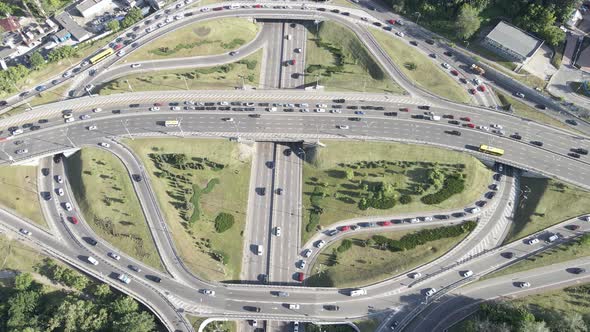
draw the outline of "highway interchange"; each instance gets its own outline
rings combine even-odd
[[[590,188],[590,170],[587,157],[578,159],[567,156],[572,148],[590,148],[587,136],[551,127],[491,110],[442,100],[409,82],[399,71],[367,31],[367,26],[335,13],[317,12],[307,16],[302,9],[252,10],[245,8],[236,15],[274,19],[278,16],[296,19],[324,18],[336,20],[352,28],[388,73],[408,92],[410,96],[292,91],[204,91],[132,93],[112,96],[86,96],[36,108],[31,111],[0,120],[6,139],[0,143],[2,164],[36,162],[50,172],[40,176],[39,191],[52,193],[52,199],[40,199],[51,233],[35,228],[25,221],[2,210],[2,227],[17,235],[20,228],[33,230],[28,242],[136,297],[154,311],[169,330],[191,331],[183,313],[231,319],[264,319],[274,321],[309,321],[320,322],[347,321],[393,312],[380,328],[387,328],[393,319],[409,325],[409,317],[422,309],[423,291],[429,287],[456,292],[452,286],[465,281],[457,271],[472,270],[477,277],[553,244],[526,245],[521,240],[494,250],[502,241],[506,224],[499,228],[496,220],[505,220],[512,212],[517,178],[507,166],[498,194],[481,214],[478,229],[455,250],[426,266],[418,268],[425,279],[414,279],[404,274],[367,287],[367,296],[349,297],[349,290],[311,288],[296,286],[295,273],[301,270],[295,264],[305,244],[299,244],[301,216],[301,157],[297,152],[303,139],[309,144],[319,140],[329,145],[329,139],[380,140],[420,143],[471,153],[483,159],[493,159],[476,151],[479,144],[488,144],[505,149],[507,155],[493,160]],[[152,190],[149,177],[137,156],[117,140],[122,137],[204,137],[233,138],[257,141],[252,173],[244,251],[243,285],[211,283],[200,279],[184,266],[172,241]],[[108,143],[106,150],[112,152],[126,165],[130,178],[140,173],[144,180],[133,184],[166,272],[157,271],[125,255],[97,236],[79,214],[67,180],[60,185],[54,176],[64,176],[63,163],[54,163],[50,156],[63,151],[69,152],[84,146],[96,146],[100,143]],[[304,61],[297,61],[295,66],[284,66],[297,46],[305,48],[305,29],[285,23],[265,22],[257,38],[245,47],[235,59],[228,55],[207,58],[205,62],[187,58],[181,66],[207,65],[232,61],[251,53],[267,42],[282,49],[281,57],[270,56],[264,85],[270,88],[301,88],[302,80],[287,79],[304,69]],[[118,76],[130,74],[130,65],[114,65],[115,57],[99,64],[99,74],[92,78],[98,82],[112,74]],[[505,282],[490,285],[485,294],[466,288],[465,294],[485,298],[514,291],[514,286]],[[538,282],[545,283],[582,277],[565,272],[563,267],[548,270]],[[573,232],[557,224],[551,232],[560,232],[562,241],[588,231],[589,225],[577,219],[567,223],[578,223],[581,228]],[[215,109],[170,111],[170,103],[184,107],[185,101],[212,103]],[[220,101],[254,103],[254,111],[219,110]],[[38,122],[40,129],[13,137],[7,136],[7,128]],[[407,326],[417,331],[442,328],[420,315],[423,319]],[[419,119],[425,114],[418,105],[430,105],[430,111],[447,117],[438,122]],[[305,108],[318,108],[317,104],[326,104],[328,109],[341,109],[343,113],[298,112]],[[489,130],[465,127],[470,123],[479,126],[499,125],[506,134],[500,135]],[[202,13],[203,18],[236,16],[232,11]],[[83,87],[95,81],[75,80],[76,95],[84,94]],[[164,128],[161,121],[180,118],[181,127]],[[71,108],[76,121],[64,124],[62,111]],[[121,273],[131,274],[132,282],[126,286],[114,278]],[[173,64],[154,61],[152,70],[161,70]],[[510,259],[499,254],[499,250],[519,253]],[[444,318],[448,313],[434,306],[433,314]],[[278,103],[277,112],[267,112],[267,103]],[[100,260],[97,266],[86,263],[88,255]],[[163,105],[157,113],[148,110],[155,102]],[[215,289],[215,297],[207,296],[198,290]],[[276,291],[289,291],[289,298],[277,298]],[[117,253],[122,259],[116,262],[106,255],[110,252]],[[324,310],[329,304],[338,304],[340,311]],[[72,212],[63,209],[65,201],[75,206]],[[264,246],[263,254],[258,256],[254,244]],[[130,270],[129,265],[141,266],[141,274]],[[300,304],[300,310],[288,309],[288,303]],[[267,276],[270,285],[261,285],[261,275]],[[493,101],[478,99],[479,104],[492,105]],[[530,141],[544,141],[543,147],[532,145]],[[65,190],[65,196],[55,195],[57,188]],[[248,311],[248,307],[260,307],[260,313]],[[154,283],[152,276],[162,277],[162,283]],[[149,38],[169,32],[160,29]],[[461,136],[449,135],[452,130],[460,130]],[[71,216],[80,219],[77,225],[71,224]],[[531,94],[533,102],[544,97]],[[509,137],[516,133],[523,137],[519,140]],[[291,31],[291,39],[285,38],[285,30]],[[28,150],[27,154],[15,154],[20,149]],[[276,227],[281,227],[281,236],[276,236]],[[390,14],[372,13],[378,18]],[[539,235],[545,241],[548,230]],[[92,246],[90,238],[98,240],[98,244]],[[198,20],[200,15],[192,15],[191,20]],[[470,121],[456,120],[468,116]],[[230,116],[234,121],[222,121]],[[91,124],[98,129],[89,131]],[[333,101],[344,98],[344,103]]]

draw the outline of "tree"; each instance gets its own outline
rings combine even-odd
[[[109,285],[102,283],[100,283],[95,286],[92,292],[93,295],[98,298],[102,300],[108,298],[112,293]]]
[[[564,331],[575,332],[588,332],[588,328],[586,324],[582,315],[576,312],[571,313],[566,313],[558,324],[559,324],[558,329],[554,330],[559,330],[560,329]]]
[[[517,16],[517,24],[526,30],[530,31],[539,35],[550,26],[553,26],[556,20],[555,14],[552,6],[544,6],[534,3],[526,7],[526,13],[518,18]]]
[[[26,327],[33,327],[37,325],[36,323],[37,319],[35,318],[34,312],[38,305],[40,294],[35,291],[20,291],[7,300],[8,308],[6,325],[8,330],[15,331],[23,329]]]
[[[34,70],[38,70],[45,66],[46,62],[42,55],[37,51],[32,53],[29,59],[31,66]]]
[[[465,40],[470,38],[480,27],[481,22],[479,16],[478,10],[474,8],[470,5],[466,3],[461,6],[456,22],[457,34],[460,38]]]
[[[13,9],[8,3],[4,2],[0,2],[0,17],[4,18],[9,16],[12,15],[13,11]]]
[[[527,321],[523,321],[518,330],[518,332],[551,332],[551,330],[547,327],[545,322],[543,321],[525,320]]]
[[[154,317],[145,312],[137,312],[129,312],[113,322],[113,331],[139,332],[144,332],[153,331],[155,327]]]
[[[78,50],[70,45],[66,45],[61,47],[55,48],[48,54],[48,60],[51,62],[57,62],[60,60],[73,57],[78,56]]]
[[[130,9],[125,17],[121,22],[121,27],[125,29],[131,26],[142,19],[143,17],[141,10],[142,9],[136,8],[138,7],[134,7]]]
[[[354,178],[354,171],[350,168],[346,170],[346,176],[347,180],[352,181]]]
[[[107,24],[107,28],[111,31],[115,32],[119,31],[120,27],[120,24],[118,20],[115,19],[110,21]]]
[[[21,274],[15,277],[15,288],[20,291],[23,291],[29,289],[33,281],[33,276],[29,273],[21,273]]]
[[[559,27],[555,26],[548,26],[546,29],[541,32],[541,36],[546,42],[548,44],[554,47],[555,47],[565,39],[565,32],[562,31]]]
[[[134,312],[138,310],[138,305],[136,301],[132,298],[128,296],[121,296],[114,301],[111,306],[112,313],[117,316],[123,316],[129,313]]]

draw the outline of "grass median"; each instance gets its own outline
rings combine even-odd
[[[126,76],[107,83],[100,88],[99,94],[106,95],[139,91],[184,90],[199,90],[216,89],[221,90],[234,89],[243,85],[258,86],[259,82],[262,50],[258,51],[236,62],[212,67],[207,67],[191,69],[157,72],[151,72],[144,74]]]
[[[432,211],[461,208],[476,201],[486,192],[493,173],[475,158],[467,154],[433,147],[400,143],[337,141],[326,141],[326,147],[317,149],[315,154],[308,153],[308,160],[303,169],[303,203],[305,207],[304,224],[302,235],[304,243],[317,232],[315,216],[316,206],[321,209],[318,218],[319,227],[324,228],[335,222],[347,219],[360,217]],[[432,179],[436,178],[440,183],[456,174],[464,174],[464,190],[437,204],[428,205],[423,203],[422,198],[438,191],[437,186],[432,184]],[[391,206],[371,207],[365,210],[361,209],[360,200],[369,198],[373,187],[385,184],[394,191],[395,204]]]
[[[434,62],[425,55],[421,53],[410,45],[405,40],[399,39],[389,32],[385,32],[373,29],[369,29],[375,38],[380,44],[400,70],[410,79],[425,89],[437,95],[450,100],[465,103],[469,102],[470,98],[466,91],[458,82],[443,71],[441,66]]]
[[[308,25],[305,60],[306,69],[305,76],[305,84],[314,84],[318,78],[321,86],[330,91],[383,92],[395,94],[403,94],[403,90],[381,67],[351,30],[339,24],[329,21],[324,21],[317,25]]]
[[[555,180],[549,179],[542,179],[523,177],[520,184],[522,192],[519,199],[520,201],[513,221],[510,225],[509,233],[503,243],[508,243],[525,237],[548,227],[579,215],[590,213],[590,192],[584,190],[578,187]]]
[[[201,277],[211,280],[238,280],[242,262],[243,239],[242,235],[245,225],[252,149],[245,145],[223,140],[189,139],[165,139],[138,139],[126,142],[140,157],[151,179],[154,191],[177,247],[183,260],[192,271]],[[225,227],[221,226],[222,220],[233,219],[233,223],[224,223]],[[230,228],[219,233],[216,229],[216,224],[218,229]]]
[[[541,123],[543,123],[558,128],[572,130],[572,128],[568,126],[564,123],[514,98],[510,96],[500,92],[494,89],[494,92],[498,98],[503,107],[508,107],[508,105],[511,105],[515,115]]]
[[[13,211],[19,215],[25,217],[34,222],[38,225],[47,228],[46,222],[41,211],[37,186],[37,167],[31,166],[0,166],[0,183],[3,190],[0,191],[0,204],[5,207]]]
[[[69,87],[67,84],[63,84],[55,89],[45,91],[40,94],[35,96],[29,100],[28,104],[26,103],[20,105],[0,114],[0,118],[4,118],[25,112],[29,109],[29,105],[34,107],[35,106],[42,105],[54,102],[61,100],[69,89]]]
[[[237,331],[237,321],[213,321],[207,325],[203,331],[206,332],[233,332]],[[199,317],[190,315],[185,315],[191,324],[195,331],[198,331],[200,326],[207,318],[203,317]]]
[[[187,57],[213,55],[226,53],[236,49],[247,43],[253,41],[260,29],[259,25],[249,20],[242,18],[223,18],[221,19],[211,20],[192,24],[164,35],[152,41],[136,50],[125,59],[125,62],[130,62]]]
[[[101,149],[95,148],[84,148],[75,154],[67,158],[67,172],[69,181],[82,214],[92,229],[101,237],[123,252],[155,268],[162,270],[161,261],[128,173],[122,162],[112,154]]]

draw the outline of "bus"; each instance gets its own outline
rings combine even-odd
[[[487,145],[480,145],[479,150],[481,152],[489,154],[498,156],[502,156],[504,154],[504,150],[499,148],[491,147]]]
[[[95,64],[101,61],[107,57],[113,54],[114,54],[114,50],[112,48],[108,47],[91,58],[90,57],[90,62],[93,64]]]
[[[167,127],[178,127],[180,124],[178,120],[166,120],[164,124],[166,128]]]

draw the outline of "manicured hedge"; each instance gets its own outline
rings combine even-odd
[[[340,253],[344,252],[348,250],[352,247],[352,241],[348,239],[346,239],[342,241],[340,245],[337,249],[338,252]]]
[[[452,196],[452,195],[460,193],[464,190],[465,180],[459,176],[454,175],[447,177],[441,190],[440,190],[435,193],[427,195],[422,197],[421,200],[424,204],[430,204],[428,205],[438,204],[444,201]]]
[[[219,234],[228,230],[233,226],[235,222],[234,217],[232,214],[222,212],[220,213],[219,213],[215,220],[215,229]]]

